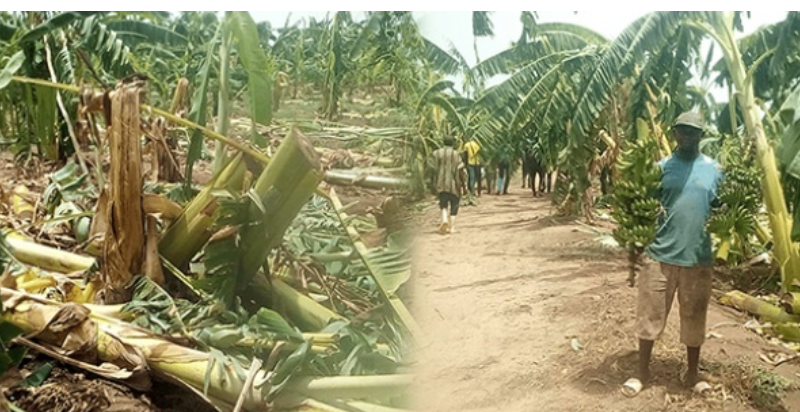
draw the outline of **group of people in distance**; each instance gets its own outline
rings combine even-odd
[[[456,150],[456,139],[446,136],[443,140],[444,145],[432,153],[429,165],[433,172],[433,188],[438,197],[442,214],[442,219],[439,229],[440,234],[454,233],[455,217],[458,213],[462,197],[467,196],[465,203],[475,205],[475,197],[480,197],[484,190],[483,182],[486,182],[485,193],[507,196],[511,178],[513,156],[510,150],[502,151],[493,156],[486,156],[481,153],[481,145],[473,138],[463,144],[461,150]],[[535,176],[539,176],[539,191],[550,190],[550,173],[545,174],[540,161],[534,157],[529,147],[522,151],[523,189],[528,184],[536,197]]]
[[[442,215],[442,219],[439,229],[439,234],[455,233],[455,218],[458,213],[462,196],[468,196],[468,203],[474,204],[473,197],[480,197],[483,190],[484,175],[486,174],[487,192],[507,195],[510,177],[511,159],[504,155],[500,156],[496,165],[496,174],[492,167],[487,169],[481,162],[481,146],[474,138],[465,143],[460,151],[455,148],[456,140],[449,136],[444,138],[444,146],[431,153],[430,166],[433,171],[433,189],[437,194]]]

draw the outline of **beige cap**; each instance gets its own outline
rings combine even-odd
[[[704,120],[700,114],[695,112],[685,112],[679,115],[675,123],[675,127],[680,125],[692,127],[700,130],[704,130],[705,124]]]

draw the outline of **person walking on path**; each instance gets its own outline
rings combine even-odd
[[[488,160],[484,160],[484,166],[482,172],[485,177],[486,183],[486,194],[492,195],[491,194],[495,193],[497,179],[498,163],[498,159],[496,155],[490,156]],[[484,159],[487,157],[484,155]]]
[[[464,166],[459,154],[454,148],[455,140],[451,137],[444,137],[444,147],[438,149],[432,153],[430,164],[434,172],[434,189],[437,194],[442,215],[442,220],[439,229],[440,234],[452,233],[456,232],[454,226],[456,217],[458,213],[462,187],[464,178],[463,174],[464,170]]]
[[[688,369],[684,379],[686,385],[701,394],[712,387],[698,378],[700,348],[705,341],[707,309],[711,294],[713,266],[713,259],[710,235],[705,229],[712,207],[717,206],[716,190],[723,177],[719,163],[699,152],[699,144],[704,128],[704,121],[698,113],[685,112],[677,118],[671,133],[678,145],[674,153],[658,163],[662,170],[660,201],[665,210],[659,218],[657,236],[647,250],[647,260],[639,278],[636,329],[639,340],[639,365],[638,376],[623,383],[622,392],[628,396],[635,396],[650,379],[649,365],[655,340],[659,338],[665,328],[676,291],[680,308],[680,341],[687,347]]]
[[[497,187],[496,194],[500,194],[507,195],[510,182],[510,164],[511,162],[509,150],[508,148],[504,148],[501,152],[499,158],[497,170]]]
[[[478,142],[477,142],[473,136],[464,146],[464,150],[466,151],[468,159],[469,179],[469,191],[474,196],[476,195],[475,188],[477,181],[477,197],[480,197],[482,189],[482,183],[480,155],[481,148]]]
[[[460,154],[463,167],[463,171],[467,176],[464,180],[462,184],[463,188],[462,193],[462,198],[460,202],[460,206],[476,206],[477,204],[473,194],[469,189],[469,156],[465,148],[465,144],[462,144],[459,153]]]

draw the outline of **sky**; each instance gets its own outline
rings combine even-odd
[[[470,11],[425,11],[414,13],[422,34],[442,47],[446,47],[452,42],[469,62],[474,62],[473,43]],[[620,34],[625,27],[648,12],[623,9],[616,9],[612,12],[538,11],[539,22],[565,22],[578,24],[590,28],[611,39]],[[480,57],[485,58],[503,50],[519,37],[522,28],[519,11],[495,11],[490,15],[494,25],[495,36],[491,38],[482,38],[477,41]],[[269,21],[275,27],[283,26],[288,16],[291,24],[305,17],[324,18],[329,11],[318,11],[284,12],[278,11],[250,11],[256,21]],[[744,22],[745,33],[748,33],[763,25],[776,22],[786,17],[786,11],[752,11],[750,19]]]
[[[452,43],[471,65],[476,62],[473,44],[471,11],[424,11],[413,13],[423,35],[444,49],[449,49]],[[616,7],[613,11],[596,11],[586,12],[576,11],[538,11],[538,22],[564,22],[578,24],[591,29],[610,39],[616,38],[629,24],[650,11],[639,11]],[[481,59],[485,59],[506,49],[511,43],[519,38],[522,28],[519,11],[495,11],[490,14],[494,27],[494,37],[478,39],[478,54]],[[288,19],[291,24],[305,17],[324,18],[328,12],[322,11],[280,12],[272,11],[250,11],[256,21],[268,21],[275,27],[283,26]],[[761,26],[783,20],[786,16],[786,11],[752,11],[750,18],[744,21],[744,34],[749,34]],[[711,90],[718,102],[728,99],[722,89]],[[354,11],[354,17],[359,18],[360,13]],[[496,84],[497,78],[487,84]]]

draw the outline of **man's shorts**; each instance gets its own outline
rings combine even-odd
[[[439,192],[438,197],[439,201],[440,209],[446,209],[449,204],[450,210],[450,215],[456,216],[458,213],[460,198],[454,194],[447,192]]]
[[[638,297],[636,331],[639,339],[656,341],[664,330],[676,291],[678,296],[680,315],[680,341],[685,345],[691,347],[700,347],[705,341],[707,309],[711,294],[713,267],[681,267],[657,262],[647,258],[638,280]]]

